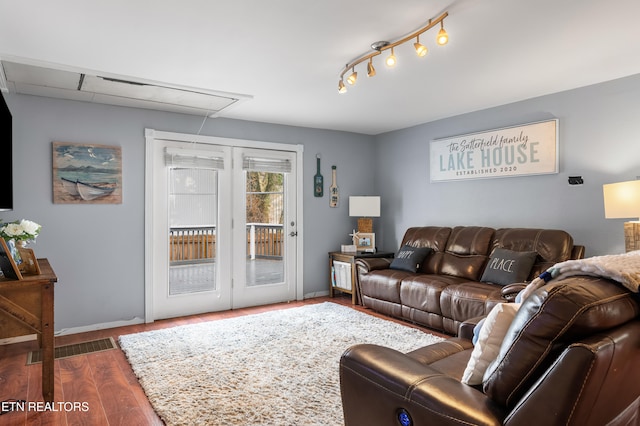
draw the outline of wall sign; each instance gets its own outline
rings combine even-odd
[[[431,182],[530,175],[558,173],[558,119],[470,134],[434,140],[430,142],[430,170]]]

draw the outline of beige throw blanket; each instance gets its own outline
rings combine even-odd
[[[614,280],[620,283],[632,292],[640,292],[640,250],[618,255],[611,255],[599,256],[583,259],[566,261],[556,264],[531,282],[518,296],[519,301],[526,299],[528,296],[551,280],[561,280],[571,276],[580,275],[587,275],[605,278]]]

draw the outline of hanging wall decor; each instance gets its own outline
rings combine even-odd
[[[558,119],[553,119],[529,124],[434,140],[430,144],[430,170],[431,182],[441,182],[445,181],[546,174],[558,173]]]
[[[317,171],[315,176],[314,177],[314,196],[317,197],[323,197],[323,192],[324,188],[323,177],[321,173],[320,165],[321,161],[320,158],[320,154],[316,154],[317,166]]]
[[[339,200],[339,189],[337,183],[337,168],[334,164],[332,167],[332,183],[330,187],[330,207],[334,208],[338,206]]]
[[[113,146],[86,144],[77,144],[61,142],[53,142],[53,203],[80,204],[122,204],[122,162],[121,147]]]

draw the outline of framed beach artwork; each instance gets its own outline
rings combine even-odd
[[[61,142],[53,142],[53,202],[65,204],[122,204],[122,162],[121,147],[115,146],[88,144],[77,144]]]

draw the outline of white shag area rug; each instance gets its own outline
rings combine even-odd
[[[438,337],[410,327],[375,317],[335,303],[327,302],[318,304],[121,336],[119,342],[155,410],[167,425],[323,425],[344,425],[339,383],[339,360],[343,352],[352,345],[360,343],[380,344],[405,352],[442,340]]]

